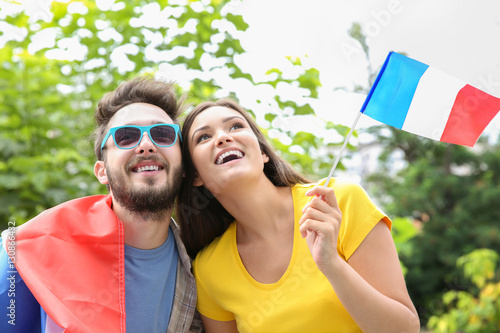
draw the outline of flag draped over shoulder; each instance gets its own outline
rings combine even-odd
[[[471,86],[445,73],[415,60],[394,52],[390,52],[360,111],[376,120],[411,133],[444,142],[468,146],[473,146],[485,128],[500,110],[500,99]]]

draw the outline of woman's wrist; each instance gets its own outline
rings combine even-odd
[[[338,254],[338,253],[333,254],[328,260],[318,266],[318,267],[323,274],[329,279],[334,278],[338,275],[342,273],[340,272],[345,269],[345,265],[348,265],[346,261],[341,258]]]

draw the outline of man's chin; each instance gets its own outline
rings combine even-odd
[[[117,203],[125,209],[133,213],[138,213],[153,214],[166,212],[170,212],[173,207],[177,193],[178,193],[182,176],[182,169],[180,168],[173,170],[172,179],[166,179],[159,174],[160,177],[134,177],[130,175],[121,178],[119,173],[114,173],[108,169],[108,178],[111,192]]]
[[[137,186],[133,189],[125,192],[114,192],[114,198],[126,209],[132,212],[142,213],[143,212],[154,212],[165,211],[171,209],[173,205],[173,201],[170,197],[168,188],[164,186],[163,187],[141,186]]]
[[[152,189],[155,190],[160,189],[162,186],[159,181],[149,178],[147,179],[143,179],[145,180],[139,182],[135,182],[134,187],[134,189],[143,191],[147,191]]]
[[[160,186],[166,182],[166,180],[165,179],[160,177],[162,175],[156,174],[158,175],[141,175],[139,174],[133,182],[135,186],[140,187],[145,187],[143,188],[150,187],[155,187]]]

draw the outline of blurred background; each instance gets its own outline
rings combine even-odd
[[[500,2],[493,0],[476,1],[454,0],[433,1],[389,0],[230,1],[222,0],[96,1],[0,0],[0,230],[6,229],[9,221],[19,225],[46,209],[73,198],[107,192],[93,176],[94,157],[91,138],[94,108],[104,93],[113,90],[123,81],[144,73],[175,82],[179,95],[185,95],[191,105],[210,99],[231,96],[252,113],[279,153],[297,169],[312,179],[325,178],[388,52],[393,50],[435,67],[495,96],[500,97]],[[498,267],[500,248],[500,118],[498,114],[473,148],[439,143],[397,130],[362,116],[334,175],[360,183],[394,221],[393,233],[410,294],[420,314],[423,332],[500,332],[500,272]]]

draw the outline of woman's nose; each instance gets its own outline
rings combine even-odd
[[[216,140],[218,146],[222,145],[226,143],[231,142],[233,141],[232,137],[228,135],[225,131],[220,131],[218,134],[217,138],[217,142]]]

